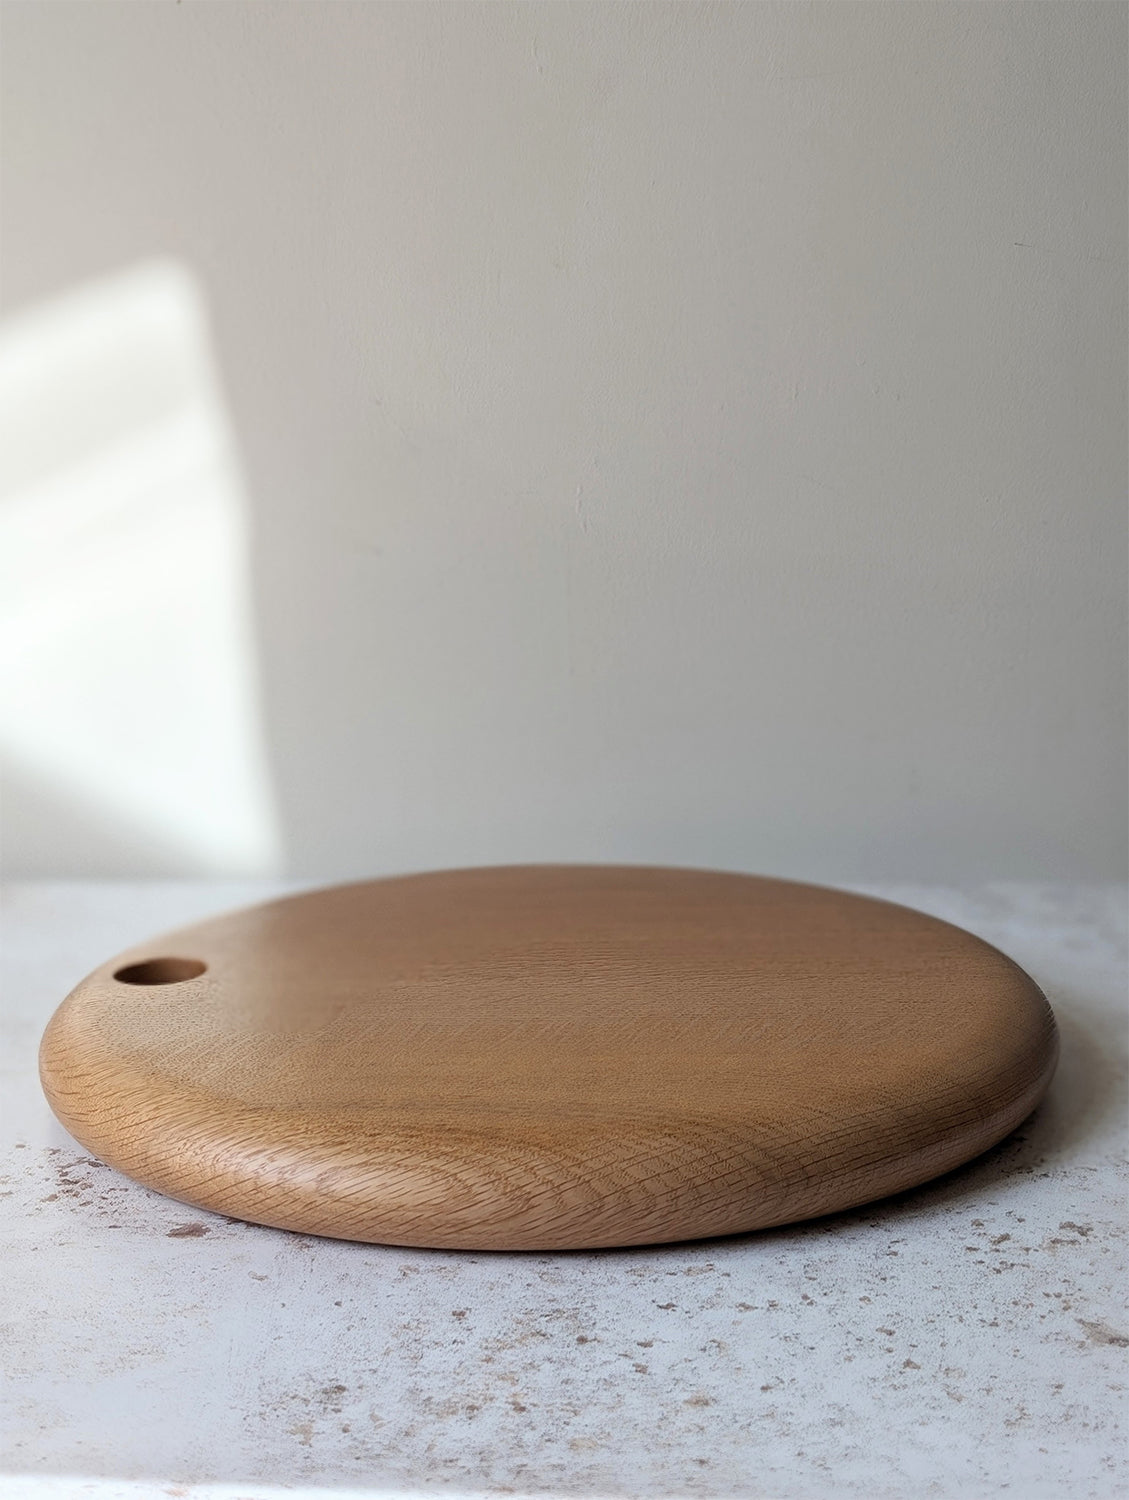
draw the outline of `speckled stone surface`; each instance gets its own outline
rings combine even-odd
[[[1006,950],[1046,989],[1061,1023],[1064,1056],[1048,1101],[1016,1135],[973,1164],[921,1190],[809,1225],[719,1241],[595,1254],[481,1255],[389,1249],[298,1237],[189,1210],[94,1163],[54,1122],[38,1089],[34,1052],[47,1017],[69,987],[98,962],[136,939],[278,891],[278,886],[156,884],[8,888],[3,943],[4,1426],[1,1494],[38,1497],[353,1495],[749,1496],[764,1500],[935,1497],[1114,1497],[1129,1488],[1122,1425],[1129,1379],[1125,1211],[1126,896],[1123,889],[863,887],[960,923]]]

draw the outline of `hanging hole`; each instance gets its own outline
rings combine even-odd
[[[201,960],[171,957],[159,957],[128,965],[116,971],[113,977],[120,982],[133,985],[165,985],[178,983],[198,977],[206,971],[206,966]]]

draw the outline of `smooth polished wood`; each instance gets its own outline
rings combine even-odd
[[[652,1243],[745,1231],[828,1213],[915,1185],[974,1156],[1010,1132],[1038,1102],[1054,1070],[1058,1037],[1049,1005],[1032,980],[1004,955],[962,930],[905,908],[829,889],[724,873],[635,867],[532,866],[445,872],[338,887],[236,912],[146,943],[97,969],[59,1007],[41,1043],[41,1080],[56,1115],[83,1145],[123,1172],[182,1201],[256,1222],[322,1235],[406,1245],[484,1249],[558,1249]]]

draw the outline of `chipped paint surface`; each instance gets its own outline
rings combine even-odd
[[[214,1482],[252,1500],[271,1486],[458,1494],[814,1497],[1113,1496],[1126,1484],[1119,1420],[1129,1382],[1129,1318],[1124,1307],[1124,892],[1008,886],[976,891],[869,887],[969,926],[1023,963],[1048,992],[1063,1028],[1063,1062],[1048,1102],[1018,1133],[976,1163],[922,1190],[824,1221],[758,1235],[665,1248],[565,1255],[476,1255],[369,1247],[288,1235],[192,1210],[127,1181],[79,1149],[51,1119],[34,1077],[34,1046],[52,1008],[80,974],[132,939],[273,889],[153,885],[19,887],[8,892],[4,944],[4,1206],[9,1247],[2,1368],[7,1373],[4,1494],[62,1495],[65,1475],[114,1481],[113,1492],[203,1496]]]

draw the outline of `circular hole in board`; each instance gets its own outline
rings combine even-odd
[[[125,966],[114,973],[114,978],[120,982],[133,985],[165,985],[179,983],[198,977],[206,971],[206,964],[196,959],[172,957],[158,957]]]

